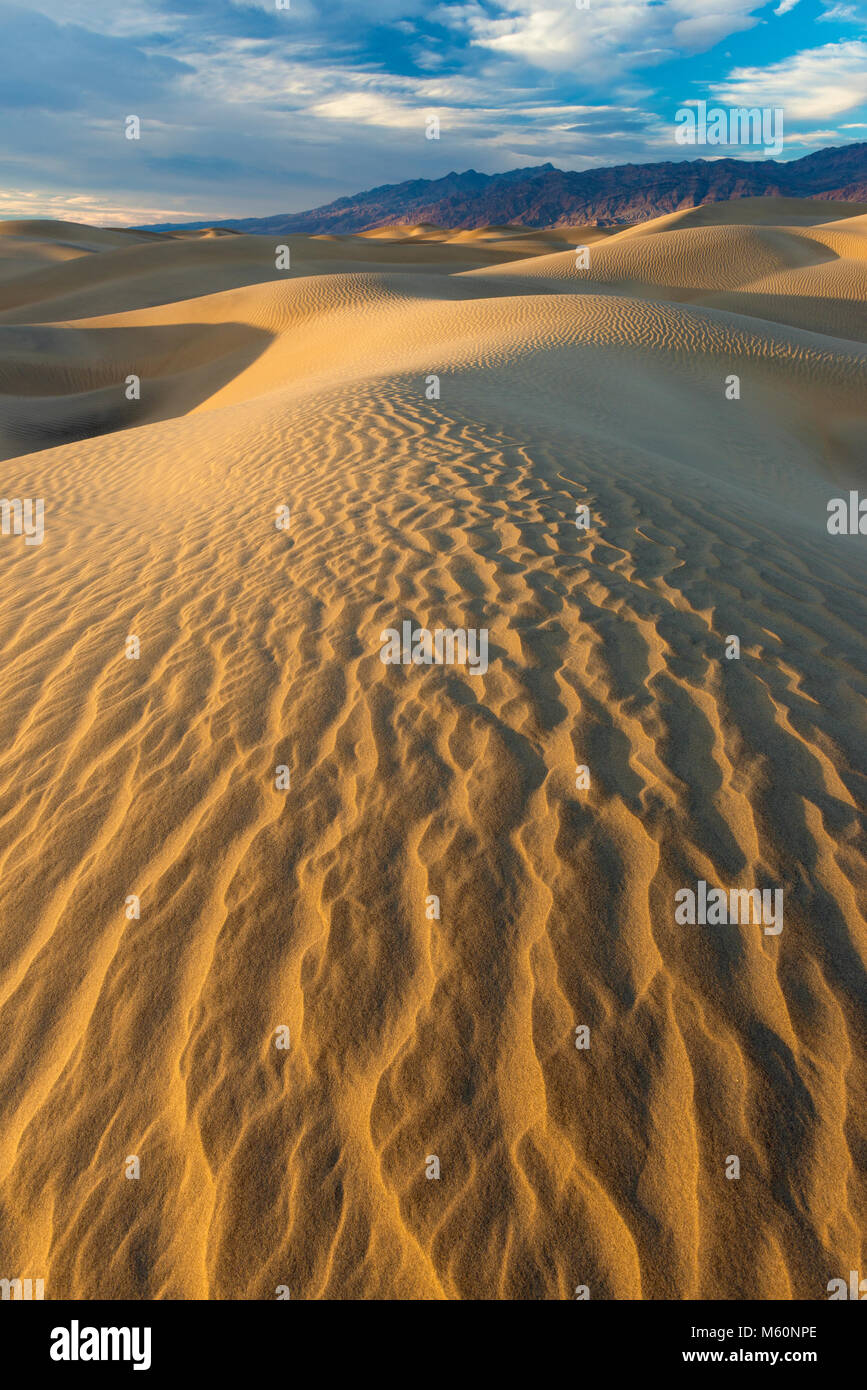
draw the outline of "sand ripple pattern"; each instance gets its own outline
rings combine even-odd
[[[823,499],[847,485],[865,418],[860,346],[714,309],[610,296],[444,292],[439,268],[427,297],[360,276],[303,301],[310,322],[331,315],[335,362],[299,366],[289,296],[264,323],[261,285],[251,289],[247,320],[268,336],[258,382],[226,396],[221,372],[208,409],[6,461],[5,495],[46,497],[46,543],[0,538],[0,1114],[0,1273],[43,1276],[48,1297],[269,1299],[284,1284],[295,1298],[558,1299],[587,1284],[593,1298],[824,1298],[828,1279],[863,1266],[865,1122],[866,542],[826,536]],[[785,930],[676,926],[673,893],[701,878],[727,886],[784,886]],[[488,628],[489,672],[383,666],[379,633],[407,617],[420,625]],[[342,343],[356,294],[367,364]],[[724,371],[742,371],[744,400],[724,401]],[[425,362],[443,374],[440,400],[425,399]],[[275,529],[274,508],[291,504],[291,530]],[[579,502],[592,512],[586,536],[572,524]],[[591,789],[576,791],[575,764],[591,767]],[[575,1050],[577,1024],[591,1027],[591,1049]],[[730,633],[741,636],[741,660],[724,659]],[[124,1178],[126,1156],[140,1156],[141,1179]],[[127,895],[141,897],[141,919],[125,918]],[[123,656],[130,632],[142,641],[138,661]],[[730,1154],[741,1157],[741,1180],[725,1180]],[[441,898],[441,920],[427,920],[427,895]],[[274,788],[280,764],[292,770],[289,791]]]

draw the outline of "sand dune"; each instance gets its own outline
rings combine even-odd
[[[24,275],[47,269],[67,261],[84,257],[93,252],[120,248],[161,240],[156,234],[115,229],[93,228],[69,222],[29,220],[0,222],[0,281],[16,280]]]
[[[624,231],[621,235],[640,236],[647,233],[654,234],[661,230],[680,230],[693,227],[722,226],[817,227],[825,223],[856,217],[867,211],[867,207],[860,204],[820,199],[754,197],[737,199],[727,202],[713,202],[681,210],[637,225]]]
[[[825,1298],[828,1280],[864,1266],[867,628],[867,538],[828,535],[827,499],[867,486],[866,209],[745,199],[623,230],[386,230],[360,238],[289,237],[291,269],[275,268],[275,239],[239,236],[135,238],[67,224],[7,224],[0,245],[0,430],[5,498],[45,498],[44,543],[0,535],[0,921],[0,1267],[45,1279],[47,1298],[274,1298],[490,1299],[609,1298]],[[698,883],[785,891],[785,925],[684,926],[674,921],[675,892]],[[402,623],[489,631],[489,668],[383,665],[380,634]]]
[[[849,205],[850,215],[838,216],[846,205],[806,201],[790,225],[773,225],[768,219],[796,200],[752,200],[744,203],[773,203],[772,209],[759,208],[754,224],[733,224],[739,203],[717,204],[670,215],[618,233],[593,246],[588,237],[583,244],[592,247],[587,268],[578,268],[574,250],[554,252],[496,267],[496,276],[514,281],[530,277],[573,287],[578,275],[588,292],[625,292],[634,297],[698,304],[864,342],[867,338],[867,222],[862,205]],[[483,266],[467,273],[487,277],[493,268]],[[828,221],[828,207],[838,215],[836,220]]]

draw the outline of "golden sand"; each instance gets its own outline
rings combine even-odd
[[[392,229],[360,237],[161,236],[39,222],[0,225],[0,436],[3,497],[45,499],[45,541],[0,535],[0,1275],[44,1278],[48,1298],[292,1298],[574,1298],[824,1298],[828,1280],[865,1267],[865,821],[867,537],[828,535],[827,501],[867,484],[867,207],[753,198],[676,214],[630,229]],[[785,927],[677,925],[673,895],[697,882],[785,890]],[[383,665],[380,633],[409,619],[420,627],[487,629],[490,667]],[[291,269],[275,269],[278,244],[291,248]]]

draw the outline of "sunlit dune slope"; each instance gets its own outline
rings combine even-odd
[[[515,283],[526,278],[555,283],[560,293],[579,285],[584,292],[626,293],[633,297],[689,303],[731,310],[737,314],[791,325],[837,337],[867,341],[867,218],[861,205],[849,205],[850,212],[840,215],[847,205],[805,201],[801,213],[787,225],[773,225],[768,219],[796,200],[750,199],[743,203],[773,205],[759,208],[754,223],[734,223],[740,203],[718,204],[674,214],[619,232],[595,246],[587,239],[588,254],[581,259],[573,249],[541,255],[527,261],[469,270],[468,276]],[[828,220],[828,208],[835,210],[836,220]]]
[[[46,1298],[340,1299],[733,1299],[826,1299],[828,1281],[865,1267],[867,536],[828,534],[827,500],[867,486],[867,347],[863,330],[865,210],[747,200],[588,240],[502,228],[467,234],[290,237],[291,267],[278,271],[272,240],[239,235],[103,241],[99,229],[10,233],[29,248],[0,283],[2,496],[44,500],[44,539],[0,534],[0,1275],[44,1278]],[[783,928],[678,923],[674,895],[698,884],[783,891]],[[383,664],[382,633],[403,624],[487,631],[488,667]]]

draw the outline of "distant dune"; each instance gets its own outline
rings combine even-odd
[[[44,499],[44,540],[0,534],[0,1268],[44,1280],[47,1299],[94,1298],[335,1299],[644,1299],[825,1299],[828,1281],[864,1267],[867,926],[867,536],[828,534],[828,500],[867,490],[867,204],[745,197],[622,228],[398,225],[359,235],[150,234],[46,222],[0,223],[0,432],[4,499]],[[698,884],[783,890],[783,928],[678,923],[674,895]],[[383,663],[382,633],[410,626],[488,632],[488,668]]]

